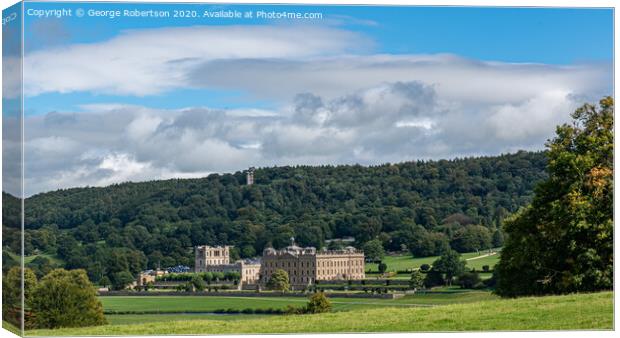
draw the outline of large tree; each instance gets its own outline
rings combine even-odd
[[[34,320],[37,327],[42,328],[75,327],[101,325],[106,323],[102,305],[97,296],[96,289],[89,280],[84,270],[73,270],[55,269],[40,280],[32,294],[31,307],[34,314]]]
[[[500,295],[512,296],[611,289],[613,285],[613,125],[614,104],[612,98],[608,97],[601,100],[599,106],[585,104],[572,114],[573,123],[557,126],[556,137],[548,142],[548,160],[547,171],[550,177],[537,187],[535,197],[530,205],[505,222],[505,231],[508,235],[498,267],[498,282],[497,291]]]
[[[290,285],[288,273],[284,270],[278,268],[271,276],[267,284],[267,287],[273,290],[286,292],[290,289]]]
[[[440,258],[435,261],[432,266],[432,272],[440,273],[443,277],[446,284],[451,285],[454,277],[461,275],[465,270],[466,261],[462,260],[459,253],[453,250],[449,249],[444,252]]]

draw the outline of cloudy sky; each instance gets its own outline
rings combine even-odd
[[[101,186],[120,182],[179,177],[201,177],[214,172],[232,172],[255,166],[310,164],[365,164],[486,155],[542,148],[557,124],[567,121],[569,112],[584,102],[592,102],[612,92],[612,11],[606,10],[437,8],[212,6],[192,6],[201,16],[204,10],[275,10],[322,13],[321,20],[195,19],[80,18],[46,19],[27,17],[24,74],[26,158],[26,195],[74,186]],[[174,10],[167,5],[134,5],[130,8]],[[124,5],[92,4],[83,9],[117,7]],[[28,3],[31,8],[52,8],[59,5]]]

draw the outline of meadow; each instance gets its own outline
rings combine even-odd
[[[362,308],[315,315],[298,315],[268,316],[226,319],[212,316],[199,319],[172,321],[145,321],[138,324],[126,324],[112,323],[104,326],[47,330],[33,330],[25,333],[30,336],[48,336],[71,335],[75,336],[94,335],[214,334],[253,333],[301,333],[334,332],[382,332],[449,331],[508,330],[609,330],[613,328],[613,292],[601,292],[588,294],[576,294],[560,296],[531,297],[512,299],[492,299],[429,307],[404,306],[400,307]]]
[[[421,265],[425,264],[432,265],[433,262],[439,258],[439,256],[419,257],[414,257],[408,254],[404,255],[386,255],[383,261],[387,266],[387,271],[405,271],[415,269],[419,269]],[[484,265],[488,265],[491,269],[499,262],[500,252],[496,249],[492,249],[490,253],[488,250],[478,252],[462,253],[460,258],[467,262],[466,267],[471,269],[474,268],[478,271],[482,271]],[[366,271],[377,272],[378,270],[378,263],[366,263],[365,267]]]
[[[303,297],[246,297],[224,296],[109,296],[100,298],[104,307],[104,311],[109,314],[120,313],[142,314],[167,313],[177,313],[181,316],[194,313],[208,313],[223,309],[241,310],[246,309],[285,309],[289,306],[304,306],[307,302],[307,298]],[[451,304],[492,299],[497,297],[486,291],[468,291],[460,292],[456,290],[450,293],[440,293],[436,292],[420,293],[393,300],[387,299],[341,298],[335,297],[330,299],[334,311],[343,311],[382,307],[406,307],[425,306],[439,304]]]

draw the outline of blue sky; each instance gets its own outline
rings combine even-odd
[[[610,62],[613,54],[613,22],[612,11],[608,9],[494,8],[440,7],[320,6],[259,6],[255,5],[235,6],[209,5],[95,4],[26,3],[26,8],[40,9],[77,8],[103,10],[144,9],[165,10],[196,10],[200,14],[205,10],[284,10],[298,12],[322,12],[325,20],[310,20],[303,23],[311,25],[330,25],[361,33],[373,40],[373,47],[364,52],[395,54],[427,54],[448,53],[475,60],[564,65],[592,62]],[[287,25],[279,20],[196,19],[141,19],[121,17],[113,19],[98,17],[47,19],[25,16],[26,51],[32,51],[78,43],[92,43],[110,39],[127,30],[160,28],[164,26],[227,25]],[[42,114],[52,110],[76,110],[80,105],[103,102],[154,105],[164,108],[178,108],[190,106],[231,107],[245,107],[248,103],[242,92],[233,90],[196,90],[182,89],[156,96],[113,96],[90,92],[74,92],[63,96],[52,93],[30,97],[27,103],[27,114]],[[52,21],[57,29],[43,34],[36,24]],[[253,106],[274,107],[274,102],[254,98]],[[53,39],[48,36],[57,33]]]
[[[113,9],[196,10],[200,17],[205,10],[323,12],[323,20],[178,19],[78,17],[38,19],[26,16],[24,76],[27,194],[77,186],[101,186],[122,182],[184,177],[202,177],[210,173],[233,172],[252,166],[393,163],[412,160],[490,155],[543,148],[546,140],[553,136],[556,125],[569,121],[569,113],[585,102],[594,102],[612,93],[612,11],[603,9],[545,9],[445,7],[247,6],[117,4],[26,3],[27,9]]]

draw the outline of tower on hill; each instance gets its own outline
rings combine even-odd
[[[254,179],[255,167],[250,167],[247,171],[246,175],[246,179],[247,185],[253,185],[254,183]]]

